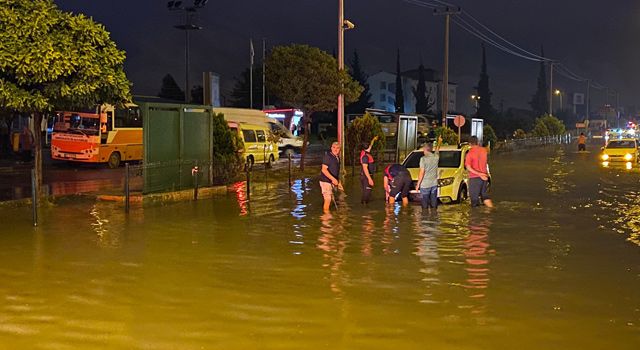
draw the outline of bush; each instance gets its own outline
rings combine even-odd
[[[364,142],[368,143],[372,140],[374,136],[378,136],[378,140],[372,149],[372,153],[377,154],[378,151],[385,149],[386,143],[386,138],[381,126],[379,120],[368,113],[365,113],[364,115],[353,120],[351,124],[347,127],[346,134],[346,140],[347,146],[346,150],[349,155],[351,160],[355,159],[361,149],[361,144]]]
[[[435,132],[436,134],[436,138],[441,136],[443,140],[443,144],[446,145],[457,145],[458,143],[458,135],[454,130],[446,126],[442,127],[443,126],[436,128]]]
[[[226,183],[235,178],[238,174],[243,164],[243,159],[238,151],[244,148],[243,142],[237,135],[230,130],[223,114],[214,114],[212,118],[213,122],[212,134],[213,152],[212,158],[213,160],[213,165],[214,183],[219,184]]]
[[[513,136],[514,139],[523,139],[527,136],[525,131],[521,129],[518,129],[514,131]]]
[[[566,133],[565,125],[557,118],[551,115],[546,114],[536,119],[536,120],[532,134],[537,137],[549,136],[562,135]]]
[[[485,144],[487,144],[491,145],[491,147],[495,146],[496,142],[497,142],[497,138],[496,134],[494,130],[489,124],[485,124],[483,128],[483,140]]]

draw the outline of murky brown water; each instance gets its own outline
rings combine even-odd
[[[42,226],[30,228],[30,210],[0,208],[0,349],[520,349],[638,349],[640,341],[640,172],[599,168],[595,154],[576,154],[573,149],[551,148],[494,156],[493,163],[495,211],[472,210],[467,206],[446,206],[436,215],[423,215],[418,206],[385,208],[379,198],[366,209],[359,205],[358,190],[352,187],[337,213],[323,216],[316,180],[298,180],[292,188],[256,182],[250,205],[241,187],[225,198],[142,209],[133,208],[129,218],[114,204],[70,201],[41,211]]]

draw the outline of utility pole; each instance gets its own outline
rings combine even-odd
[[[341,90],[338,96],[337,123],[338,142],[340,143],[340,173],[342,176],[345,172],[344,146],[344,95],[342,92],[342,85]],[[344,0],[338,0],[339,11],[338,12],[338,67],[339,71],[344,71],[344,30],[345,32],[344,24]]]
[[[252,39],[250,39],[250,87],[249,91],[250,103],[250,109],[253,109],[253,91],[254,93],[253,86],[253,71],[254,59],[255,53]]]
[[[449,72],[449,48],[450,26],[450,21],[451,15],[455,15],[461,13],[461,7],[454,8],[446,7],[440,9],[434,9],[434,15],[444,15],[445,17],[444,63],[443,72],[441,107],[442,111],[442,127],[446,126],[446,119],[448,111],[448,106],[449,98],[448,94],[449,90],[448,88]]]
[[[266,89],[265,85],[266,75],[266,41],[263,37],[263,46],[262,67],[262,109],[265,110],[266,108]]]
[[[202,27],[195,25],[192,20],[198,10],[205,6],[208,0],[194,0],[193,5],[191,6],[182,6],[182,1],[167,1],[167,7],[169,11],[184,11],[184,24],[173,26],[176,28],[185,31],[185,94],[185,103],[189,103],[190,88],[189,73],[189,64],[190,58],[189,59],[190,48],[190,31],[201,30]]]
[[[550,61],[550,76],[549,95],[549,108],[548,113],[549,115],[553,115],[553,95],[554,91],[553,86],[553,76],[554,64],[556,64],[552,61]]]

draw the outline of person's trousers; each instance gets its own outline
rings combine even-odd
[[[361,204],[365,204],[369,203],[371,197],[372,187],[373,186],[369,186],[368,179],[366,176],[362,175],[360,177],[361,188],[362,190]]]
[[[437,185],[432,187],[426,188],[420,188],[421,198],[421,204],[423,209],[430,208],[437,208],[438,206],[438,200],[437,195],[438,189]]]
[[[488,181],[485,181],[478,177],[469,178],[469,193],[471,202],[471,206],[478,206],[485,200],[490,199],[488,191]]]

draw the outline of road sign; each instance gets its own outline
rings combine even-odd
[[[465,125],[466,120],[465,120],[464,116],[459,115],[454,118],[454,125],[459,128],[460,128]]]
[[[578,129],[582,129],[586,128],[586,124],[584,123],[576,123],[576,128]]]

